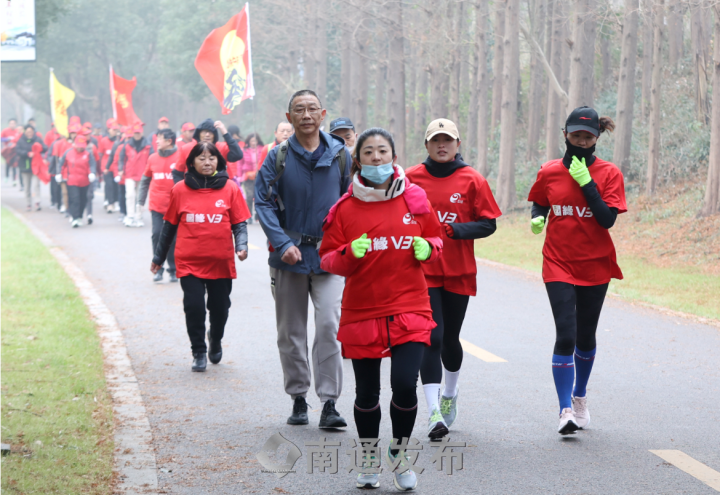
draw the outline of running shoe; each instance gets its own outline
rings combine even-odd
[[[562,435],[575,434],[578,428],[577,420],[573,411],[572,408],[566,408],[561,411],[560,416],[560,421],[558,429],[558,433]]]
[[[448,428],[450,428],[457,418],[458,412],[457,400],[459,392],[459,388],[458,388],[454,397],[447,397],[441,394],[440,401],[440,408],[443,419]]]
[[[122,215],[121,214],[118,218],[118,221],[124,223],[125,223],[125,220],[126,216]]]
[[[163,280],[163,270],[162,268],[158,270],[158,272],[154,275],[153,279],[153,282],[162,282]]]
[[[202,372],[206,371],[207,362],[207,358],[206,353],[193,353],[192,372]]]
[[[142,219],[135,219],[133,222],[132,227],[138,227],[136,228],[143,227],[145,225]]]
[[[404,455],[397,468],[393,473],[393,480],[396,488],[401,491],[409,491],[414,490],[417,486],[417,477],[415,472],[409,469],[410,463],[407,455]],[[390,447],[389,446],[386,452],[388,467],[392,466],[397,456],[392,456]],[[407,470],[401,473],[397,471],[405,467],[409,467]]]
[[[169,280],[171,283],[175,283],[178,282],[178,279],[174,270],[168,270],[169,276]]]
[[[306,401],[304,397],[299,396],[295,398],[294,402],[292,415],[288,419],[286,424],[293,425],[308,425],[308,417],[307,412],[308,406]]]
[[[332,399],[328,399],[324,404],[319,423],[319,428],[338,428],[347,426],[346,420],[341,416],[340,416],[335,407],[335,401]]]
[[[65,213],[66,211],[66,209],[64,205],[61,205],[60,208],[59,212],[61,213]]]
[[[573,397],[572,399],[573,409],[578,427],[581,429],[585,428],[589,425],[590,421],[590,416],[589,411],[587,405],[587,397]]]
[[[367,489],[380,488],[379,473],[364,473],[360,472],[357,477],[356,484],[356,488]],[[375,456],[363,456],[363,460],[361,463],[361,468],[379,468],[379,462]]]
[[[431,413],[430,417],[428,421],[428,437],[432,440],[438,440],[442,438],[448,434],[448,428],[446,424],[440,411],[436,408],[434,408]]]
[[[72,220],[71,224],[72,228],[78,228],[80,225],[80,221],[76,219],[74,220]]]
[[[87,219],[88,223],[88,225],[92,225],[93,221],[93,219],[92,215],[88,215]]]

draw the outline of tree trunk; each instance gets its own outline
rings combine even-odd
[[[691,24],[692,48],[693,59],[692,63],[693,67],[693,74],[695,82],[695,105],[696,117],[701,123],[707,124],[709,120],[708,83],[709,43],[710,40],[705,17],[709,14],[709,9],[705,0],[700,0],[692,4]]]
[[[373,126],[384,126],[387,118],[386,111],[385,93],[387,90],[387,61],[388,47],[385,45],[376,45],[376,74],[374,79],[375,89],[375,94],[373,104]]]
[[[417,99],[418,112],[415,131],[418,136],[424,136],[425,128],[429,122],[428,117],[428,105],[430,101],[429,87],[430,79],[430,74],[428,66],[421,66],[420,69]],[[425,58],[421,56],[420,60],[424,60]],[[424,50],[421,54],[425,55]]]
[[[703,216],[720,213],[720,4],[716,3],[712,8],[715,14],[714,31],[714,57],[712,69],[713,85],[711,124],[711,136],[708,175],[703,207],[700,213]]]
[[[410,57],[405,68],[409,73],[408,91],[407,100],[408,101],[407,130],[408,135],[406,141],[412,139],[416,133],[416,121],[418,110],[416,103],[417,99],[418,70],[422,70],[415,61],[417,60],[418,49],[417,46],[412,46],[409,50]]]
[[[502,75],[504,64],[503,58],[504,48],[505,17],[506,13],[504,7],[506,1],[500,0],[495,3],[494,42],[494,54],[492,70],[493,74],[492,102],[491,129],[495,129],[500,121],[503,88],[502,83],[503,80]]]
[[[617,106],[616,120],[617,130],[615,134],[615,144],[613,156],[613,161],[621,170],[624,175],[628,174],[630,163],[630,155],[632,135],[633,111],[635,91],[635,73],[637,53],[638,18],[639,0],[625,0],[625,11],[623,24],[620,72],[618,83]]]
[[[529,107],[528,120],[527,148],[526,159],[529,161],[534,160],[538,155],[538,142],[540,138],[540,130],[542,126],[543,104],[544,69],[538,53],[535,50],[531,51],[530,67],[530,84],[528,100]],[[546,0],[535,0],[532,11],[532,27],[535,39],[542,47],[544,40],[546,9]]]
[[[569,101],[566,110],[567,115],[574,109],[582,105],[593,106],[593,90],[596,29],[595,9],[596,5],[595,0],[575,0],[575,7],[574,26],[572,38],[570,69]]]
[[[452,41],[450,52],[451,65],[450,78],[449,111],[449,119],[459,126],[459,108],[460,104],[459,100],[460,90],[460,70],[461,66],[460,53],[460,38],[459,34],[461,23],[461,19],[463,3],[458,4],[448,3],[448,12],[447,10],[448,19],[452,19],[451,28],[448,34]]]
[[[670,0],[668,5],[667,22],[668,48],[668,62],[671,69],[676,70],[677,68],[680,55],[679,51],[678,28],[680,21],[680,17],[678,12],[680,8],[680,0]]]
[[[327,103],[327,54],[328,50],[327,41],[327,23],[322,14],[323,10],[320,1],[316,1],[317,7],[315,19],[316,21],[316,38],[315,53],[316,77],[316,90],[321,102],[326,105]]]
[[[490,78],[487,68],[487,58],[488,54],[487,41],[487,32],[489,12],[488,0],[479,0],[476,6],[476,19],[475,50],[477,61],[474,88],[476,95],[477,107],[470,106],[472,111],[477,108],[477,126],[476,141],[477,157],[476,166],[481,175],[487,177],[489,170],[487,159],[487,146],[489,128],[488,111],[488,93]]]
[[[547,160],[552,160],[560,157],[559,148],[560,129],[562,118],[560,109],[564,107],[558,94],[552,88],[548,88],[548,94],[546,110],[546,156]],[[562,2],[564,0],[555,0],[554,4],[553,15],[552,39],[549,65],[559,81],[562,81],[562,66],[563,46],[565,42],[563,38],[563,23],[565,22]]]
[[[600,39],[601,63],[601,73],[600,90],[603,91],[610,89],[612,76],[611,71],[611,64],[612,62],[610,50],[610,35],[605,36],[601,36]]]
[[[408,161],[405,148],[406,144],[405,81],[405,62],[402,3],[398,1],[389,5],[389,15],[392,20],[389,50],[389,120],[389,130],[393,135],[395,142],[396,153],[399,158],[399,163],[405,166],[411,165]]]
[[[660,106],[662,67],[662,33],[664,17],[664,0],[655,0],[654,18],[652,76],[651,95],[651,102],[649,122],[649,149],[648,164],[646,186],[646,194],[653,195],[656,189],[660,154],[660,122],[661,110]]]
[[[497,193],[498,203],[501,209],[506,212],[514,206],[516,196],[515,173],[515,158],[514,153],[517,123],[517,100],[518,96],[517,87],[519,76],[519,0],[504,0],[506,21],[504,33],[502,87],[501,126]]]
[[[356,56],[352,54],[351,43],[352,30],[345,24],[342,29],[343,37],[342,41],[341,64],[341,114],[349,118],[352,112],[352,84],[351,70],[352,58]]]
[[[443,69],[442,65],[438,63],[432,66],[430,72],[432,89],[431,87],[431,114],[428,120],[433,120],[439,118],[447,118],[448,113],[447,108],[447,100],[445,95],[447,82],[447,75]]]
[[[352,72],[353,96],[353,111],[352,115],[356,130],[359,133],[366,129],[368,120],[367,112],[368,100],[368,48],[369,33],[363,28],[357,30],[354,41],[356,52],[353,57]]]
[[[644,121],[647,117],[650,104],[652,64],[653,26],[652,0],[642,0],[643,13],[642,38],[642,48],[643,52],[642,57],[642,78],[641,85],[642,97],[641,114]]]

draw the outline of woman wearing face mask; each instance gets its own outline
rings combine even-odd
[[[567,150],[563,158],[544,163],[531,189],[528,200],[533,202],[531,228],[533,234],[540,234],[547,220],[548,226],[543,251],[543,275],[556,326],[556,338],[552,360],[552,370],[560,406],[560,421],[558,432],[563,435],[574,433],[577,429],[586,427],[590,421],[586,395],[586,388],[595,358],[596,346],[595,334],[605,296],[611,278],[622,279],[623,275],[616,261],[616,254],[609,230],[614,225],[617,215],[627,211],[622,173],[616,165],[594,156],[596,142],[601,133],[614,130],[614,122],[608,117],[599,117],[594,109],[585,106],[574,109],[566,121],[564,132]]]
[[[474,240],[492,235],[496,229],[496,220],[501,214],[486,179],[466,163],[458,152],[461,141],[457,125],[448,119],[437,119],[429,124],[424,138],[429,157],[422,163],[407,170],[407,178],[424,189],[444,228],[443,237],[444,254],[439,264],[423,265],[436,327],[432,332],[430,348],[425,351],[421,371],[421,376],[429,415],[428,436],[433,440],[443,438],[457,418],[458,382],[463,356],[463,352],[459,337],[470,297],[477,294],[476,278],[477,270],[474,252]],[[440,393],[444,368],[445,390]]]
[[[234,254],[243,262],[247,257],[247,220],[250,216],[245,202],[237,185],[228,178],[225,159],[212,142],[200,142],[193,147],[186,160],[187,171],[183,181],[172,187],[169,205],[165,214],[163,227],[150,270],[156,275],[165,261],[171,244],[176,235],[175,254],[176,275],[180,280],[184,296],[183,301],[187,328],[193,356],[192,371],[205,372],[208,355],[213,364],[219,363],[222,357],[221,341],[228,316],[232,279],[236,278]],[[207,333],[209,348],[205,341],[206,295],[211,327]]]
[[[362,133],[357,140],[351,173],[353,181],[348,191],[329,212],[324,224],[324,236],[320,251],[321,267],[328,272],[346,277],[338,339],[342,344],[343,357],[352,359],[356,382],[354,417],[360,438],[378,438],[381,415],[379,402],[381,359],[390,356],[392,397],[390,408],[393,436],[398,442],[411,436],[417,412],[416,384],[424,350],[430,342],[430,334],[434,325],[422,265],[434,262],[440,257],[442,246],[441,227],[424,191],[407,180],[401,167],[397,166],[393,139],[385,129],[371,128]],[[416,474],[408,466],[407,457],[388,447],[388,464],[394,472],[394,484],[400,490],[412,490],[417,484]],[[361,488],[378,488],[379,475],[360,473],[355,486]],[[371,459],[365,459],[365,467],[377,467]]]

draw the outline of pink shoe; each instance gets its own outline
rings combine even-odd
[[[562,435],[574,434],[578,430],[578,426],[576,418],[572,408],[566,408],[561,411],[560,416],[560,421],[558,429],[558,433]]]

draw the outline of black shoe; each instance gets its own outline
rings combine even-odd
[[[92,225],[93,221],[92,215],[88,215],[88,220],[87,218],[88,225]]]
[[[158,272],[154,275],[153,280],[155,282],[162,282],[163,278],[163,270],[162,268],[158,270]]]
[[[296,397],[293,407],[293,412],[291,416],[287,419],[287,424],[292,425],[308,425],[308,419],[307,410],[308,406],[304,397]]]
[[[193,353],[193,357],[192,370],[194,372],[203,372],[206,370],[207,362],[207,358],[206,353]]]
[[[222,349],[221,342],[212,340],[210,330],[207,333],[208,345],[209,343],[208,355],[209,359],[212,364],[217,364],[221,361],[222,357]]]
[[[340,416],[335,407],[335,401],[329,398],[324,405],[319,424],[319,428],[333,428],[346,427],[347,425],[345,419]]]
[[[172,282],[178,282],[178,279],[174,270],[168,270],[169,276],[169,281]]]

